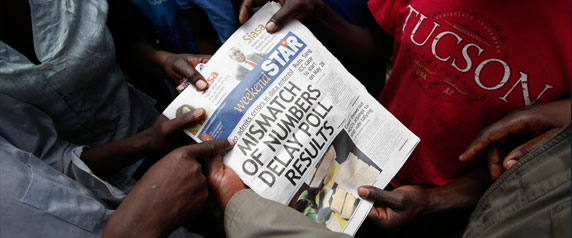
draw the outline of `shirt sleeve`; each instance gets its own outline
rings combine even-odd
[[[194,5],[192,1],[188,0],[177,0],[175,1],[179,7],[180,8],[184,10],[192,8]]]
[[[74,145],[62,139],[58,134],[55,128],[53,120],[46,114],[33,105],[29,104],[8,96],[0,94],[0,98],[3,102],[0,106],[0,111],[3,112],[0,118],[0,137],[6,143],[18,149],[29,153],[57,171],[78,182],[93,193],[97,197],[107,202],[112,205],[117,205],[125,196],[124,192],[112,185],[96,176],[81,159],[81,154],[86,147]]]
[[[304,216],[295,210],[282,204],[262,198],[250,189],[245,189],[235,194],[227,205],[224,216],[225,230],[228,237],[233,238],[262,237],[278,238],[283,237],[314,237],[318,238],[323,237],[352,237],[346,234],[334,232]]]
[[[378,25],[388,34],[394,38],[396,25],[397,23],[397,19],[399,8],[402,5],[401,0],[369,0],[368,5],[370,11]]]

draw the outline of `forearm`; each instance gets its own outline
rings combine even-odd
[[[142,197],[137,197],[139,191],[136,190],[135,192],[131,192],[112,215],[107,223],[102,237],[108,238],[111,237],[167,237],[174,228],[172,227],[167,227],[167,222],[163,222],[159,219],[156,219],[161,211],[157,211],[149,213],[149,206],[145,209],[147,201],[153,201],[158,196],[156,191],[148,193],[143,200]],[[152,186],[147,186],[146,190],[153,190]],[[160,208],[153,208],[158,210]]]
[[[144,65],[147,71],[152,74],[159,77],[168,77],[163,68],[167,58],[173,54],[168,52],[155,49],[152,45],[147,42],[143,41],[139,41],[134,48],[138,55],[137,57],[140,65]]]
[[[129,138],[116,141],[94,148],[87,149],[82,153],[81,158],[98,177],[105,178],[127,166],[140,159],[150,152],[151,137],[149,131],[143,131],[143,132]]]
[[[388,58],[391,54],[392,39],[378,28],[369,28],[352,24],[341,17],[324,3],[322,2],[316,9],[314,14],[304,23],[311,26],[313,31],[326,43],[331,44],[337,57],[343,57],[351,60],[357,63],[371,63],[373,59]]]
[[[469,174],[443,186],[430,189],[425,189],[427,196],[427,204],[422,212],[425,213],[429,213],[452,210],[465,208],[475,206],[486,189],[490,186],[491,182],[489,178],[487,169],[483,166],[480,166]]]

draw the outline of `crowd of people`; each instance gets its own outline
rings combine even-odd
[[[177,84],[189,82],[199,90],[208,90],[206,81],[195,69],[196,64],[205,63],[217,48],[267,0],[29,0],[1,2],[0,83],[0,237],[217,237],[349,237],[331,231],[287,206],[264,199],[246,187],[234,171],[223,164],[221,155],[233,147],[234,141],[201,134],[202,143],[193,142],[181,132],[201,122],[206,114],[203,109],[191,109],[171,121],[159,113],[176,95]],[[363,186],[357,190],[361,197],[375,203],[356,237],[510,237],[517,236],[570,237],[570,217],[571,17],[571,2],[559,1],[548,4],[537,1],[525,2],[443,0],[286,0],[266,25],[267,32],[274,33],[293,19],[300,19],[368,89],[369,93],[422,140],[387,189]],[[229,52],[229,58],[243,53],[237,51]]]

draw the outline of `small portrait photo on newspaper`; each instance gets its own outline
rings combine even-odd
[[[207,118],[206,114],[201,121],[200,123],[196,124],[196,125],[186,129],[188,131],[193,135],[197,136],[197,134],[207,119]],[[195,108],[187,104],[185,104],[181,106],[176,110],[176,117],[178,117],[188,112],[190,112],[195,109]]]
[[[341,232],[349,221],[361,200],[357,194],[357,188],[362,185],[372,185],[375,181],[381,172],[381,169],[376,165],[362,152],[357,148],[345,130],[341,130],[329,146],[327,151],[316,166],[313,176],[309,183],[304,183],[295,195],[289,205],[294,208],[306,216],[319,223],[325,225],[332,230]]]
[[[231,60],[236,63],[236,70],[235,79],[240,80],[246,77],[246,75],[256,67],[258,63],[260,63],[264,57],[264,54],[256,53],[257,52],[247,54],[243,51],[245,50],[238,47],[231,47],[228,51],[228,55]]]

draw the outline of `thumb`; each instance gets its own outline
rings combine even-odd
[[[187,57],[185,60],[180,60],[175,63],[173,70],[180,75],[183,75],[183,77],[188,79],[189,80],[191,84],[195,85],[196,88],[200,90],[206,90],[208,86],[207,82],[206,81],[202,75],[196,70],[191,62],[190,62]]]
[[[209,161],[206,161],[206,165],[208,173],[209,174],[215,173],[215,172],[224,167],[223,161],[222,160],[222,156],[212,156],[212,157],[207,160]],[[215,141],[213,137],[206,133],[203,133],[200,137],[203,142],[207,143]],[[230,139],[226,140],[229,144],[229,150],[234,145],[234,141]]]
[[[517,161],[521,159],[529,153],[540,147],[540,146],[544,144],[559,131],[560,128],[552,129],[525,143],[512,150],[505,158],[503,162],[503,166],[505,170],[510,169]]]
[[[374,202],[381,205],[392,207],[397,207],[401,206],[401,198],[397,197],[395,193],[390,191],[385,191],[381,189],[371,186],[360,186],[358,189],[358,195],[363,198]]]
[[[252,10],[253,6],[253,0],[244,0],[241,4],[239,12],[239,21],[241,24],[245,24],[247,22],[249,15],[249,14]]]
[[[188,128],[200,122],[204,116],[204,109],[200,108],[196,108],[189,112],[180,114],[174,119],[168,121],[164,123],[164,130],[165,134],[171,134],[177,131],[184,130],[182,129]]]
[[[284,4],[271,18],[266,25],[266,28],[268,32],[272,33],[278,31],[285,23],[293,18],[298,14],[301,9],[301,5],[300,4],[296,4],[291,1],[289,1]],[[291,3],[293,4],[288,4]]]

